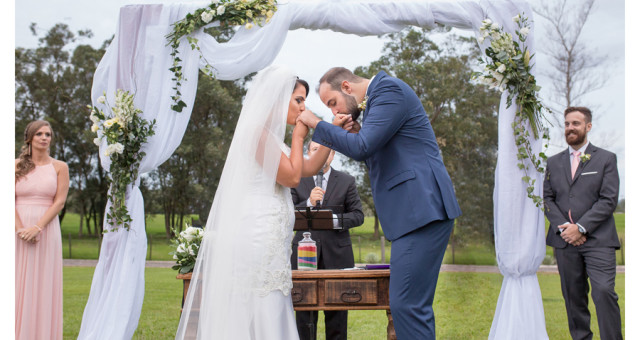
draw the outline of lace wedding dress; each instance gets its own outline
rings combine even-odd
[[[281,66],[270,66],[259,73],[254,79],[247,94],[207,223],[177,332],[176,339],[271,339],[275,340],[298,339],[290,293],[292,287],[290,262],[294,209],[289,189],[275,183],[281,153],[289,154],[290,149],[283,143],[289,102],[295,85],[296,77],[291,70]]]

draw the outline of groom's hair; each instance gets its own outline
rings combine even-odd
[[[334,67],[327,71],[320,80],[316,92],[319,92],[319,88],[321,84],[326,83],[330,85],[332,90],[341,91],[341,85],[344,80],[355,83],[360,83],[365,79],[356,75],[349,70],[343,67]]]

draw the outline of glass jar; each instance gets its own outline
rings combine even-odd
[[[317,270],[317,251],[316,242],[311,239],[311,232],[303,232],[303,238],[298,244],[298,270]]]

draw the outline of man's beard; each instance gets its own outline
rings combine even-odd
[[[344,93],[342,93],[346,103],[346,113],[351,115],[353,121],[356,121],[359,116],[361,112],[356,101],[354,97],[351,96]]]
[[[565,138],[568,145],[575,146],[580,145],[584,143],[586,136],[586,129],[582,130],[572,130],[565,132]],[[576,133],[573,136],[572,133]]]

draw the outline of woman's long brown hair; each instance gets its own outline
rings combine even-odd
[[[51,131],[51,137],[53,142],[53,131],[50,124],[46,121],[42,120],[37,120],[29,123],[26,128],[24,134],[24,143],[21,148],[21,152],[19,156],[19,160],[16,167],[15,178],[16,182],[21,178],[27,175],[31,171],[36,167],[32,160],[31,151],[31,145],[33,138],[38,130],[44,126],[48,126]]]

